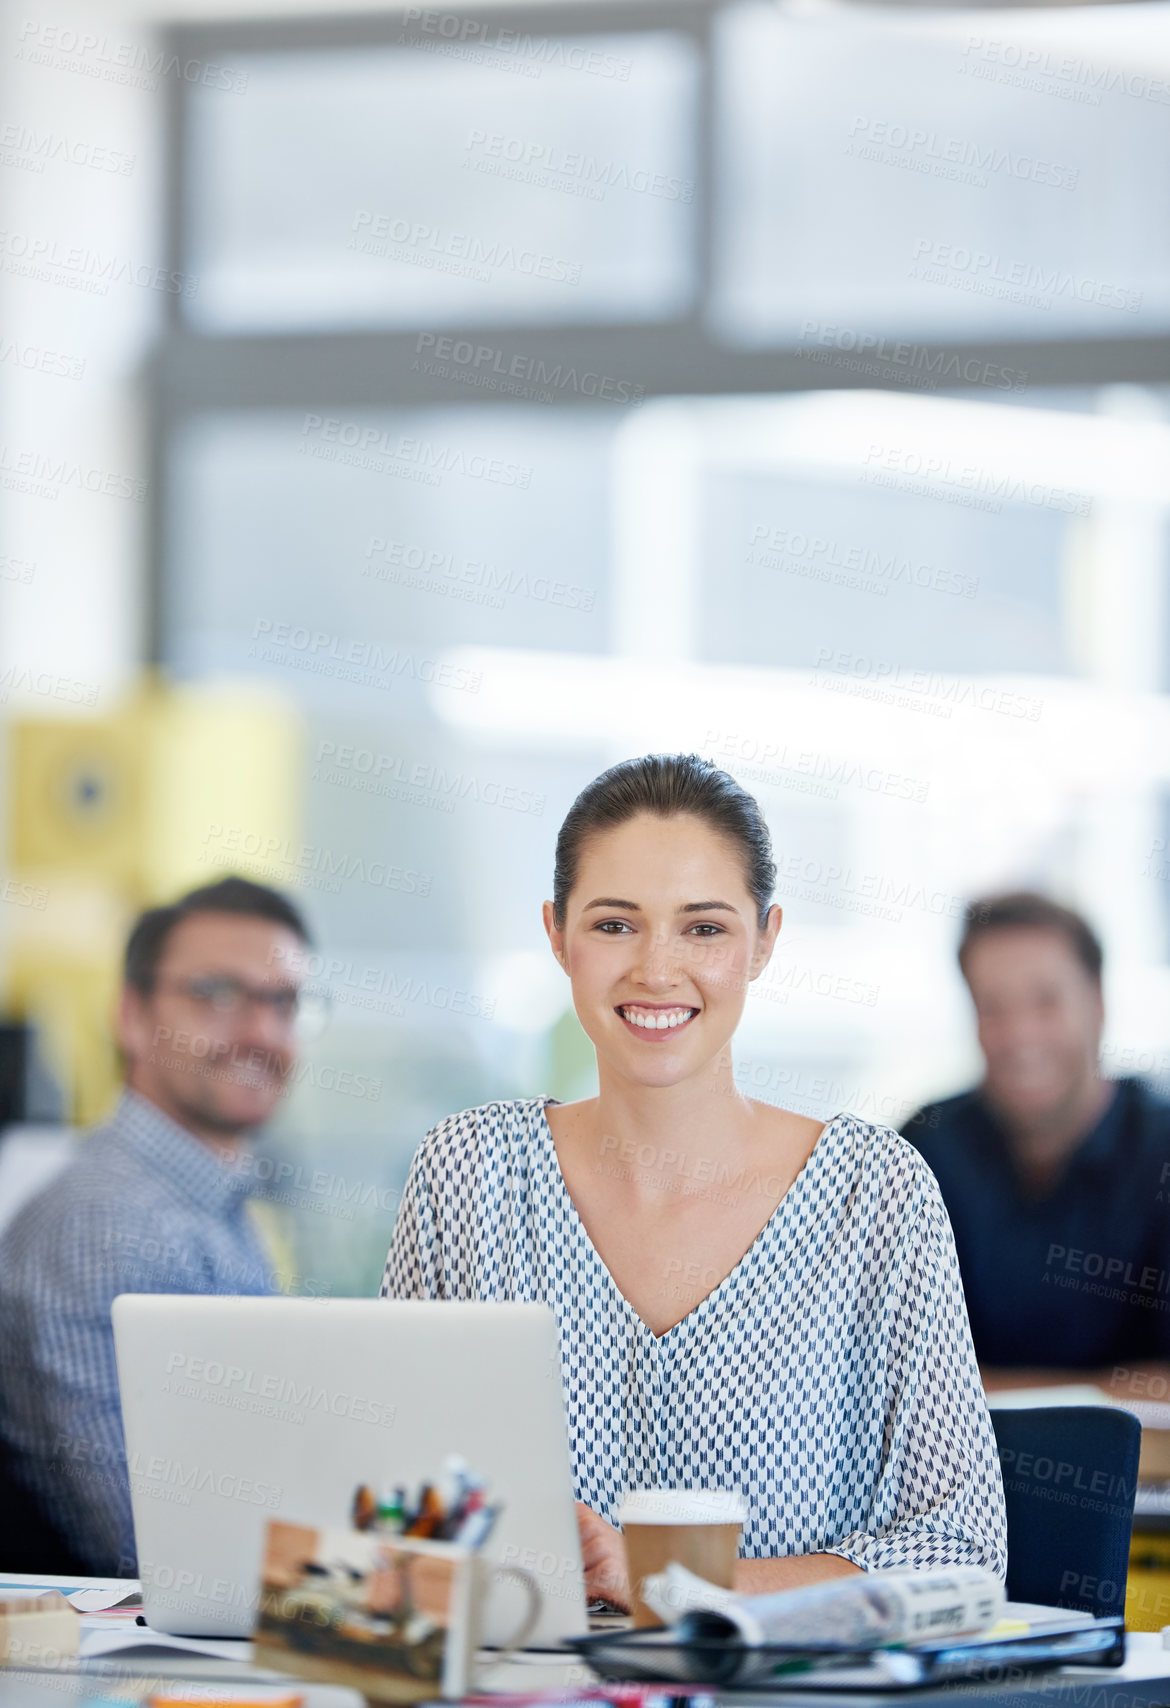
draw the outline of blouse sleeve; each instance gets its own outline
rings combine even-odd
[[[925,1163],[915,1155],[909,1192],[895,1194],[890,1209],[901,1225],[888,1300],[887,1404],[882,1459],[869,1524],[829,1548],[866,1570],[902,1567],[923,1569],[962,1565],[982,1566],[1002,1577],[1006,1571],[1006,1521],[999,1459],[971,1337],[952,1232],[937,1184]]]
[[[425,1140],[413,1159],[404,1189],[380,1288],[380,1297],[395,1300],[440,1300],[448,1296],[444,1284],[444,1260],[437,1216],[428,1178],[426,1159],[428,1146]]]

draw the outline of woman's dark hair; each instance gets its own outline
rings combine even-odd
[[[763,926],[772,898],[776,875],[769,831],[756,800],[727,773],[696,754],[654,754],[617,763],[592,781],[575,799],[560,829],[556,846],[553,899],[554,920],[563,927],[567,901],[575,882],[583,847],[590,836],[616,827],[642,812],[664,817],[682,814],[694,815],[736,844],[742,857],[747,886],[757,905],[759,922]]]

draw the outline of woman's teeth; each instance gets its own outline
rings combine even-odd
[[[651,1030],[673,1029],[689,1020],[698,1010],[690,1008],[682,1008],[675,1010],[652,1011],[623,1007],[618,1010],[626,1020],[644,1029]]]

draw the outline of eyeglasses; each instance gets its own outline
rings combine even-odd
[[[224,1017],[240,1018],[248,1006],[253,1004],[265,1006],[276,1019],[293,1028],[298,1038],[305,1040],[318,1036],[327,1024],[330,1016],[329,997],[325,991],[293,986],[256,986],[227,975],[208,975],[170,981],[172,987],[197,1005]]]

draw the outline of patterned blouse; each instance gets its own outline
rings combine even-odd
[[[1002,1575],[1006,1568],[1006,1531],[1000,1468],[971,1341],[950,1226],[933,1176],[917,1151],[892,1131],[841,1113],[826,1125],[807,1163],[742,1259],[722,1282],[676,1325],[657,1337],[624,1298],[590,1240],[563,1180],[542,1098],[489,1104],[450,1117],[428,1134],[412,1163],[385,1270],[383,1298],[547,1302],[558,1316],[569,1443],[577,1497],[612,1523],[626,1487],[723,1487],[741,1490],[749,1506],[740,1552],[749,1558],[831,1550],[866,1569],[978,1564]]]

